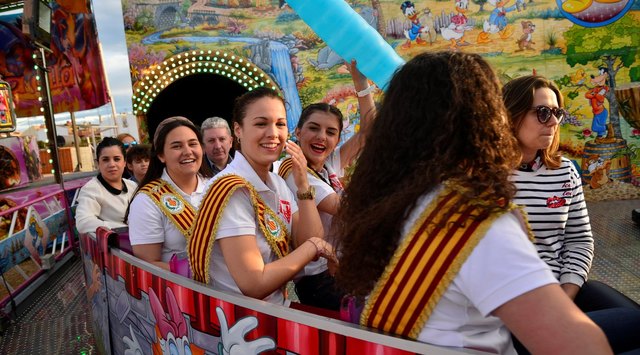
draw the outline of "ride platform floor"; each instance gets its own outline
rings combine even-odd
[[[26,301],[19,306],[10,323],[3,324],[0,340],[0,354],[96,354],[96,346],[94,338],[88,302],[86,296],[83,272],[79,258],[74,258]],[[587,203],[595,239],[595,254],[590,277],[609,284],[640,304],[640,227],[631,220],[631,211],[635,208],[640,208],[640,200],[623,200]]]

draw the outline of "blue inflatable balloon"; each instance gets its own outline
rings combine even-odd
[[[405,62],[382,37],[377,31],[373,28],[343,0],[287,0],[287,3],[318,36],[332,49],[346,61],[356,60],[359,70],[370,79],[374,81],[379,88],[385,90],[396,69]]]

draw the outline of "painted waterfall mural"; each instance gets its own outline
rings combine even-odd
[[[400,56],[407,59],[422,51],[451,50],[480,53],[493,64],[503,81],[534,72],[551,78],[559,85],[566,99],[566,108],[571,115],[561,124],[561,150],[580,167],[588,200],[640,198],[640,100],[637,86],[640,81],[640,35],[640,3],[636,0],[424,0],[407,1],[389,0],[368,1],[348,0],[348,4],[393,47]],[[190,55],[194,68],[220,67],[219,57],[225,56],[228,72],[220,71],[215,73],[232,78],[245,86],[273,84],[282,90],[289,105],[287,114],[290,127],[295,123],[302,106],[319,101],[334,103],[345,113],[345,137],[358,130],[359,114],[351,80],[342,59],[317,36],[283,0],[122,0],[134,93],[134,107],[143,131],[145,127],[145,101],[147,106],[158,92],[168,84],[153,79],[159,72],[166,76],[172,64]],[[340,24],[332,21],[332,14],[318,14],[339,31]],[[345,41],[358,42],[346,32],[341,34]],[[250,68],[243,72],[231,73],[234,67],[242,69],[244,65]],[[194,69],[181,74],[197,73]]]

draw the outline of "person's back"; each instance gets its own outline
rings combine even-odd
[[[497,79],[489,65],[478,55],[444,52],[421,54],[407,63],[394,75],[348,187],[337,219],[339,235],[345,236],[338,247],[341,253],[338,281],[343,288],[366,301],[360,324],[433,344],[470,348],[501,353],[515,353],[509,330],[517,335],[533,353],[582,353],[605,354],[611,351],[601,331],[565,296],[547,266],[538,258],[520,214],[511,203],[515,189],[508,179],[519,158],[518,146],[510,130]]]

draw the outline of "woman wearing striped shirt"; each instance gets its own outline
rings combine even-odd
[[[570,160],[562,157],[558,151],[560,135],[559,126],[566,114],[563,108],[563,97],[556,85],[544,77],[532,75],[514,79],[503,87],[503,96],[522,155],[520,167],[511,175],[517,191],[513,202],[525,208],[539,255],[549,266],[565,292],[584,311],[605,331],[615,352],[639,348],[638,339],[632,339],[631,334],[640,334],[640,311],[637,304],[604,284],[591,282],[586,283],[594,254],[594,242],[579,173]]]

